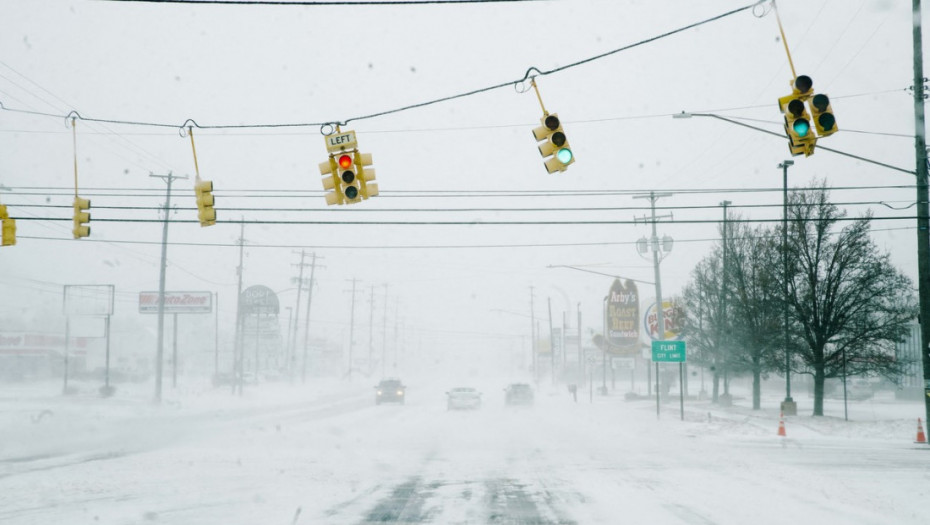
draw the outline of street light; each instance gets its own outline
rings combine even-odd
[[[788,200],[787,191],[787,168],[795,163],[791,160],[785,160],[777,166],[783,170],[783,230],[782,234],[783,266],[783,307],[784,341],[785,363],[786,397],[781,406],[781,411],[786,415],[797,415],[797,406],[791,396],[790,369],[789,331],[788,318],[788,266],[787,243],[787,204]]]

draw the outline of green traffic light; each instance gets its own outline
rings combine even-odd
[[[806,137],[810,130],[810,125],[807,120],[803,119],[796,119],[792,125],[795,132],[799,137]]]
[[[567,164],[572,161],[573,155],[570,149],[566,148],[560,148],[556,154],[556,158],[563,164]]]

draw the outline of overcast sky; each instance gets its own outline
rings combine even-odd
[[[674,237],[674,249],[661,265],[664,296],[679,294],[695,264],[708,253],[717,234],[718,221],[724,199],[747,219],[781,218],[781,161],[790,158],[786,140],[710,118],[672,119],[680,111],[715,113],[780,133],[778,98],[790,93],[791,71],[770,4],[536,79],[546,109],[560,116],[577,161],[564,173],[547,175],[531,132],[543,114],[537,99],[524,83],[373,118],[362,117],[522,79],[531,66],[545,72],[744,7],[749,0],[677,1],[560,0],[498,4],[381,6],[224,6],[92,1],[7,1],[0,22],[0,100],[5,108],[60,115],[52,117],[0,110],[0,200],[18,220],[18,245],[0,250],[0,319],[32,318],[31,330],[44,328],[33,312],[58,309],[62,284],[115,284],[118,294],[117,317],[136,318],[138,291],[157,289],[162,224],[155,222],[111,222],[98,219],[158,220],[166,184],[149,174],[189,176],[174,183],[172,219],[194,221],[192,144],[178,132],[189,118],[201,126],[349,122],[363,152],[372,153],[381,195],[358,205],[326,207],[317,166],[327,155],[319,126],[193,130],[201,176],[214,182],[218,225],[204,229],[195,222],[171,224],[169,249],[168,290],[219,290],[221,321],[233,321],[239,226],[226,220],[266,221],[245,227],[244,286],[266,284],[290,307],[301,247],[320,256],[312,315],[313,334],[347,342],[352,280],[357,278],[356,346],[367,347],[368,301],[375,286],[375,339],[380,338],[385,286],[390,304],[389,326],[398,305],[405,343],[438,352],[452,349],[518,352],[528,344],[531,285],[535,291],[536,314],[546,321],[548,297],[557,323],[566,310],[574,327],[579,303],[586,327],[599,328],[601,302],[612,281],[610,277],[550,266],[569,265],[652,282],[652,264],[637,254],[634,241],[650,232],[646,224],[537,224],[541,221],[630,221],[647,213],[648,202],[633,193],[672,192],[657,203],[674,219],[659,225],[658,234]],[[900,0],[781,0],[779,10],[797,72],[813,77],[815,91],[830,95],[840,131],[820,144],[910,170],[914,170],[912,80],[911,2]],[[788,177],[792,187],[823,178],[836,189],[831,196],[854,217],[872,210],[875,241],[907,275],[916,280],[916,231],[913,218],[913,176],[820,150],[812,158],[797,157]],[[163,127],[76,121],[79,192],[93,200],[92,236],[76,241],[70,235],[75,151],[67,113],[91,118],[167,125]],[[524,225],[385,225],[397,221],[525,221]],[[279,224],[275,221],[363,221],[368,225]],[[599,195],[568,196],[571,191],[605,192]],[[154,330],[154,315],[137,320]],[[120,211],[103,206],[142,207]]]

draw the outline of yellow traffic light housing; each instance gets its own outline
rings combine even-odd
[[[9,217],[6,205],[0,205],[0,246],[11,246],[16,244],[16,227],[15,220]]]
[[[356,165],[358,169],[358,176],[360,181],[362,196],[365,199],[378,195],[378,187],[376,181],[375,169],[368,167],[372,165],[372,155],[367,153],[360,153],[356,152]]]
[[[325,196],[328,205],[345,204],[353,204],[374,196],[378,196],[378,187],[375,181],[375,168],[366,168],[372,164],[372,155],[359,153],[354,131],[341,132],[337,129],[336,133],[325,137],[326,145],[329,155],[329,159],[319,164],[324,190],[328,190]]]
[[[85,199],[75,196],[73,203],[74,214],[73,219],[73,238],[77,239],[89,236],[91,231],[89,224],[91,217],[90,213],[85,210],[90,210],[91,202],[89,199]]]
[[[810,105],[812,120],[816,128],[818,137],[824,137],[834,134],[838,129],[828,95],[822,94],[816,94],[810,100]]]
[[[780,111],[784,114],[786,136],[789,140],[789,149],[794,156],[802,154],[809,156],[814,153],[817,138],[811,129],[811,119],[804,102],[813,95],[811,78],[804,75],[795,78],[793,86],[793,94],[779,98],[778,102]]]
[[[545,113],[541,119],[542,126],[533,129],[534,136],[539,143],[539,151],[545,160],[544,164],[549,174],[557,171],[565,171],[569,165],[575,161],[574,156],[557,114],[551,114]]]
[[[212,181],[203,181],[198,179],[194,186],[198,211],[198,218],[202,227],[210,226],[216,224],[216,213],[214,207],[215,200],[212,194],[213,188]]]

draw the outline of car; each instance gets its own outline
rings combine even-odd
[[[406,386],[398,379],[383,379],[375,387],[376,392],[375,401],[376,405],[387,402],[393,402],[403,404],[405,403],[405,396]]]
[[[533,405],[534,401],[534,393],[532,388],[529,384],[521,383],[514,383],[509,385],[504,389],[505,393],[505,405],[514,406],[525,405],[523,406]]]
[[[479,409],[482,403],[481,394],[476,389],[469,387],[456,387],[447,392],[447,410],[474,409]]]

